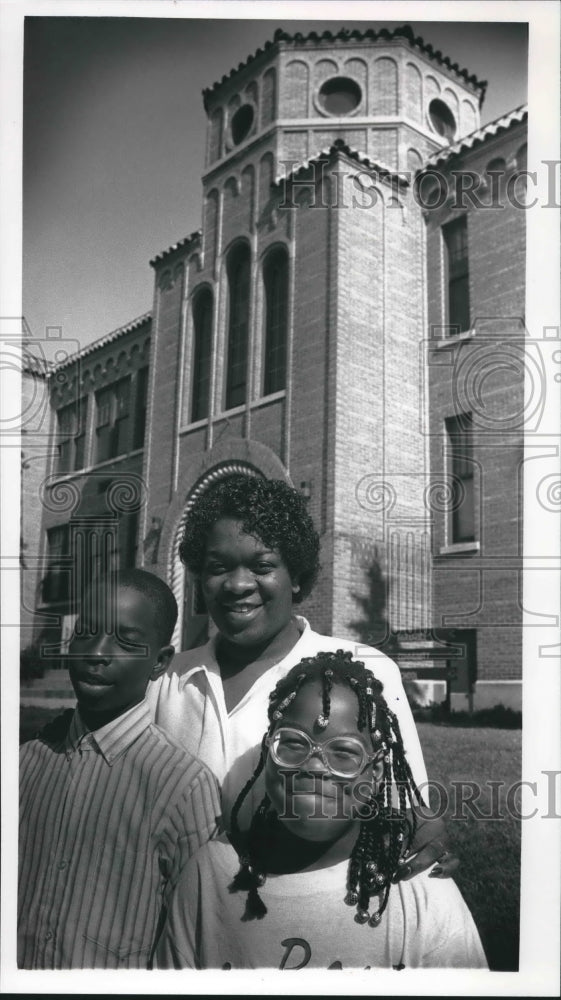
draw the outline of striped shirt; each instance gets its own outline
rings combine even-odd
[[[20,798],[18,948],[18,967],[28,969],[95,968],[146,968],[164,916],[167,897],[189,857],[214,834],[220,810],[216,780],[206,767],[153,724],[145,700],[96,732],[89,732],[76,709],[66,735],[51,742],[46,734],[20,747]]]

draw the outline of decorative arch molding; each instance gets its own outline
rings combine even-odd
[[[168,509],[162,531],[162,542],[160,550],[165,553],[166,564],[162,569],[162,574],[167,581],[177,600],[179,612],[178,620],[172,641],[179,651],[182,633],[185,595],[185,569],[179,557],[179,546],[187,516],[195,501],[214,483],[228,475],[239,473],[273,479],[281,479],[292,485],[284,465],[271,449],[257,442],[243,441],[234,443],[231,439],[220,443],[209,452],[200,455],[198,465],[192,465],[184,489],[180,491]]]
[[[107,349],[108,353],[104,360],[97,362],[93,368],[88,365],[82,369],[80,359],[77,359],[75,372],[70,375],[64,373],[64,380],[55,382],[52,392],[53,405],[57,408],[67,403],[74,402],[78,395],[97,390],[113,383],[119,377],[129,372],[133,372],[139,367],[146,363],[150,354],[150,334],[141,340],[135,340],[124,346],[117,340],[111,347]]]

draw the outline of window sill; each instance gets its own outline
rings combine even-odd
[[[208,425],[208,418],[202,418],[202,419],[189,423],[180,428],[179,434],[181,434],[198,430],[204,428]]]
[[[250,402],[249,409],[254,410],[274,403],[286,397],[286,390],[281,390],[258,398]],[[212,418],[212,422],[216,423],[234,416],[244,413],[247,405],[243,405],[217,413]],[[181,427],[179,433],[184,434],[200,429],[207,426],[209,422],[209,418],[205,418]]]
[[[250,405],[251,409],[256,409],[268,405],[285,398],[286,394],[286,390],[283,389],[263,396],[258,399],[253,401]]]
[[[217,421],[229,418],[237,415],[242,414],[246,411],[247,406],[248,405],[244,403],[223,411],[217,414],[213,417],[213,421]]]
[[[470,330],[444,338],[434,340],[430,342],[430,345],[433,350],[443,350],[467,341],[474,339],[476,332],[475,328],[470,329]]]
[[[441,556],[469,555],[470,554],[480,552],[480,541],[474,541],[472,542],[458,543],[442,546],[439,548],[438,555]]]

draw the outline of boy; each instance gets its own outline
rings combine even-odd
[[[20,856],[18,932],[18,966],[27,969],[91,968],[146,968],[165,915],[165,902],[188,858],[215,833],[220,807],[216,781],[208,769],[152,723],[145,699],[147,687],[165,671],[175,651],[169,643],[177,616],[176,600],[166,584],[149,572],[134,570],[104,579],[86,594],[69,651],[69,671],[78,702],[76,710],[67,712],[20,750]]]

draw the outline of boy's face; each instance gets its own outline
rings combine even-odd
[[[173,646],[160,647],[152,603],[144,594],[127,587],[117,587],[112,594],[92,590],[86,594],[69,648],[69,673],[79,705],[91,712],[105,713],[113,711],[117,715],[143,700],[149,681],[159,676],[165,669],[173,654]]]

